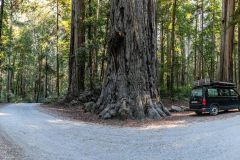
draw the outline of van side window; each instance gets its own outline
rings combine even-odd
[[[238,95],[234,89],[230,89],[231,96],[238,96]]]
[[[219,89],[219,96],[230,96],[230,92],[229,89]]]
[[[208,90],[208,97],[217,97],[218,96],[218,92],[217,89],[211,88],[209,89]]]

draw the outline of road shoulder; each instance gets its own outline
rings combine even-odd
[[[202,122],[206,122],[218,120],[225,119],[240,115],[240,112],[239,112],[235,110],[227,112],[227,113],[223,112],[221,113],[217,116],[210,116],[207,114],[201,115],[203,116],[198,116],[193,112],[188,111],[186,112],[172,113],[172,116],[164,119],[158,120],[152,120],[148,119],[142,120],[134,120],[128,119],[123,121],[123,120],[116,119],[104,120],[100,119],[97,115],[90,113],[85,113],[82,108],[81,106],[77,107],[68,107],[57,105],[44,105],[44,104],[39,107],[39,110],[48,114],[50,114],[54,116],[59,116],[65,119],[74,120],[88,123],[106,125],[114,126],[119,127],[156,127],[160,126],[164,128],[184,127],[185,126],[196,123]]]

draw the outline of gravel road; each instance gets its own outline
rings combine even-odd
[[[22,154],[22,150],[15,144],[11,142],[11,138],[6,135],[6,133],[4,133],[3,129],[0,128],[0,160],[13,160],[22,159],[24,158]]]
[[[10,104],[0,108],[0,159],[33,160],[227,160],[235,160],[240,159],[239,149],[240,151],[240,116],[235,116],[231,118],[217,120],[206,122],[189,123],[187,124],[183,121],[178,123],[182,124],[178,126],[153,126],[138,128],[123,128],[89,124],[81,122],[66,120],[64,118],[54,117],[38,110],[39,104]]]

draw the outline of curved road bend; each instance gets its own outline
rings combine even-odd
[[[235,160],[240,159],[240,116],[236,116],[228,119],[205,122],[194,123],[186,125],[175,126],[161,127],[158,126],[145,128],[122,128],[98,125],[89,124],[81,122],[66,120],[49,115],[38,110],[38,104],[10,104],[0,108],[0,159],[7,160],[29,160],[98,160],[100,159],[105,160],[227,160]]]

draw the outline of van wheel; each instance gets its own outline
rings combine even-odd
[[[202,115],[202,112],[196,111],[194,112],[198,115]]]
[[[210,108],[210,115],[214,116],[218,115],[219,111],[218,106],[214,105],[213,104]]]

